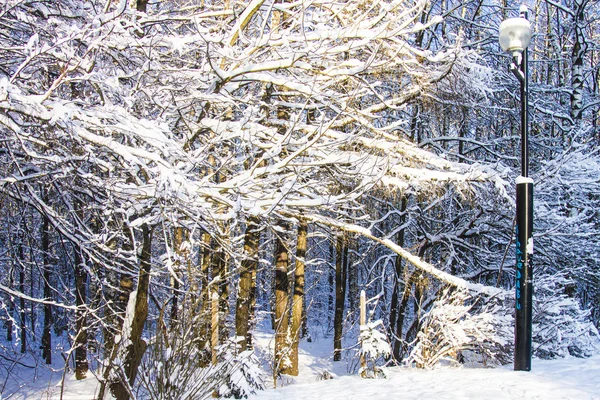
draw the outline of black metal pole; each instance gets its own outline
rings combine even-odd
[[[533,287],[532,283],[533,273],[532,261],[533,251],[533,242],[532,238],[533,226],[533,180],[529,178],[528,117],[528,50],[524,48],[518,69],[520,73],[518,75],[521,85],[521,174],[516,183],[516,276],[515,282],[516,288],[516,303],[514,371],[531,371],[532,335],[532,303]],[[520,17],[527,19],[528,15],[527,9],[522,5]]]
[[[528,124],[529,126],[528,109],[528,50],[527,48],[523,50],[521,64],[519,67],[523,78],[520,85],[521,89],[521,164],[521,175],[527,178],[529,174],[529,133]]]

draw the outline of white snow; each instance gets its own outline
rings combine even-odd
[[[290,400],[313,399],[397,399],[410,400],[437,399],[545,399],[600,399],[600,383],[597,378],[600,371],[600,355],[587,359],[570,358],[548,361],[534,360],[531,372],[512,372],[512,366],[492,369],[454,368],[446,368],[429,371],[396,367],[388,369],[388,379],[362,379],[356,376],[343,376],[328,380],[293,385],[260,393],[251,399],[283,399]]]
[[[533,360],[531,372],[514,372],[511,365],[495,368],[445,367],[429,370],[404,367],[385,367],[387,379],[361,379],[349,364],[356,366],[355,347],[344,352],[343,361],[332,362],[332,337],[325,337],[317,330],[312,330],[312,342],[301,341],[299,357],[300,376],[294,377],[285,375],[278,380],[276,390],[272,385],[272,381],[266,376],[265,382],[271,382],[268,389],[250,397],[250,399],[297,400],[395,399],[414,400],[433,399],[437,400],[452,399],[476,400],[485,399],[544,399],[600,400],[600,354],[587,358],[568,357],[554,360]],[[2,390],[2,398],[17,400],[36,399],[59,399],[61,391],[62,359],[57,357],[52,369],[38,363],[38,369],[16,366],[7,377],[7,368],[0,369],[0,382],[7,385]],[[63,399],[93,399],[100,385],[91,372],[84,381],[76,381],[71,371],[65,377]],[[263,360],[268,360],[273,351],[273,332],[254,332],[257,355]],[[36,361],[23,359],[24,363],[34,366]],[[325,372],[334,379],[321,379]],[[348,349],[356,343],[344,342]],[[266,362],[262,367],[268,372],[269,366]]]
[[[348,373],[349,367],[345,360],[338,362],[332,362],[332,341],[330,337],[324,338],[314,332],[312,342],[303,341],[300,346],[299,359],[300,375],[296,377],[285,376],[278,380],[278,388],[270,388],[251,397],[249,399],[276,400],[310,400],[389,399],[416,400],[433,399],[437,400],[452,399],[476,400],[485,399],[571,399],[575,400],[592,399],[600,399],[600,354],[587,359],[571,357],[553,360],[533,360],[531,372],[513,371],[512,365],[494,368],[444,367],[431,370],[423,370],[405,367],[392,367],[386,368],[387,379],[362,379],[355,373]],[[259,347],[259,352],[272,353],[273,343],[272,333],[258,332],[254,343]],[[323,380],[322,376],[326,370],[334,379]],[[352,347],[354,343],[343,343],[347,347]],[[348,353],[355,351],[351,348]]]
[[[461,399],[466,400],[499,399],[570,399],[575,400],[600,399],[600,353],[588,359],[571,357],[553,360],[533,359],[531,372],[513,371],[512,365],[494,368],[445,367],[429,370],[404,367],[386,367],[387,379],[361,379],[357,372],[351,373],[347,362],[356,348],[347,351],[348,357],[339,362],[332,362],[332,337],[322,337],[318,331],[313,331],[312,342],[302,341],[300,345],[299,358],[300,376],[294,377],[285,375],[279,379],[276,388],[271,387],[250,397],[250,399],[275,400],[322,400],[377,399],[428,400]],[[255,332],[255,344],[262,359],[273,355],[273,332]],[[324,372],[329,373],[334,379],[322,380]],[[346,348],[353,347],[355,343],[343,342]]]
[[[8,384],[1,393],[0,398],[4,399],[19,400],[45,399],[52,400],[61,398],[61,379],[63,371],[61,369],[49,370],[41,368],[37,370],[38,376],[34,375],[34,369],[24,369],[17,375],[10,375]],[[74,400],[93,399],[100,385],[93,375],[89,374],[85,380],[77,381],[73,373],[66,373],[62,398],[63,400]],[[0,378],[3,384],[6,379],[5,370],[0,371]],[[19,383],[22,387],[18,388]]]
[[[529,177],[518,176],[516,179],[516,183],[517,185],[521,184],[534,183],[533,179]]]

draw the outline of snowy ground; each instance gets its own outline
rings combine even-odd
[[[600,354],[588,359],[569,358],[549,361],[534,360],[532,372],[514,372],[510,367],[490,369],[456,368],[445,368],[429,371],[401,368],[388,368],[388,379],[362,379],[354,375],[349,375],[346,362],[331,362],[331,339],[318,339],[310,343],[303,342],[300,356],[301,372],[299,377],[287,377],[279,381],[277,390],[271,388],[251,398],[255,400],[278,399],[294,400],[307,399],[369,399],[403,399],[433,399],[437,400],[452,399],[571,399],[575,400],[600,399]],[[40,365],[37,369],[15,366],[8,375],[5,360],[0,371],[0,400],[60,399],[62,370],[56,367],[52,370]],[[75,380],[72,374],[66,374],[63,400],[92,400],[99,384],[93,377],[79,382]],[[272,334],[258,334],[259,355],[266,357],[268,349],[272,347]],[[329,380],[319,380],[325,370],[334,376]],[[25,365],[30,360],[22,360]],[[267,381],[271,386],[273,381]]]
[[[559,399],[583,400],[588,399],[600,399],[600,354],[588,359],[569,358],[554,360],[533,360],[532,372],[514,372],[510,366],[499,368],[443,368],[430,371],[396,367],[388,368],[388,379],[362,379],[354,375],[348,375],[346,363],[332,363],[331,342],[323,340],[323,342],[303,343],[300,356],[300,376],[283,382],[283,386],[276,389],[269,389],[251,398],[257,400],[278,399],[295,400],[323,399],[330,400],[363,399],[441,400],[448,399],[480,400],[485,399],[542,399],[546,400]],[[326,370],[335,376],[330,380],[321,380],[320,375]],[[264,344],[266,337],[262,337],[259,344]]]
[[[397,368],[390,369],[387,379],[373,380],[366,380],[351,376],[342,376],[331,380],[293,385],[260,393],[252,399],[284,399],[289,400],[312,399],[393,399],[414,400],[433,399],[439,400],[448,399],[569,399],[577,400],[590,399],[600,399],[600,355],[586,360],[572,358],[550,361],[534,361],[532,372],[515,372],[508,368],[484,369],[474,369],[464,368],[427,371]]]
[[[44,400],[48,399],[79,400],[92,400],[98,388],[98,381],[92,376],[85,380],[79,382],[75,379],[74,374],[68,373],[65,376],[65,382],[61,398],[62,379],[63,371],[56,368],[49,368],[44,365],[39,365],[36,369],[20,367],[14,368],[7,376],[7,371],[4,367],[0,372],[0,388],[3,388],[0,394],[0,400]]]

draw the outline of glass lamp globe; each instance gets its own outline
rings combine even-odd
[[[531,39],[531,27],[530,23],[527,19],[518,17],[520,18],[511,18],[502,22],[499,27],[499,39],[500,45],[503,50],[514,54],[519,53],[528,47]]]

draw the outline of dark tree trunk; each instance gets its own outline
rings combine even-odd
[[[209,342],[210,330],[209,326],[210,322],[210,304],[209,281],[209,277],[211,262],[211,249],[210,245],[211,241],[211,236],[206,232],[201,233],[201,241],[203,248],[200,263],[201,263],[200,280],[201,291],[200,300],[200,310],[198,332],[198,345],[204,356],[199,365],[206,365],[210,360],[208,356],[208,352],[205,351]]]
[[[335,285],[335,304],[334,327],[334,361],[340,361],[342,354],[342,342],[344,315],[344,306],[346,294],[346,277],[344,265],[344,258],[347,258],[347,234],[341,234],[337,237],[336,246],[336,262]]]
[[[19,300],[20,310],[20,318],[21,340],[21,347],[20,349],[21,353],[25,353],[27,340],[26,335],[26,324],[25,299],[21,296]],[[21,293],[25,293],[25,265],[23,245],[23,236],[20,235],[19,238],[20,242],[18,244],[18,256],[21,264],[19,271],[19,289]]]
[[[76,329],[77,331],[75,341],[75,374],[77,380],[85,379],[88,371],[87,351],[88,339],[86,312],[87,290],[87,274],[82,256],[79,249],[75,248],[74,254],[75,268],[75,297],[77,309],[76,314]]]
[[[152,232],[149,226],[143,224],[142,228],[143,238],[140,260],[140,269],[138,279],[136,298],[135,311],[131,331],[131,339],[132,345],[135,349],[128,358],[129,366],[126,361],[126,371],[130,384],[133,384],[137,374],[138,367],[146,347],[146,343],[141,339],[148,312],[148,300],[151,266],[151,254]]]
[[[327,330],[329,333],[331,325],[330,324],[332,320],[330,316],[335,315],[335,266],[328,265],[328,289],[329,287],[328,296],[328,301],[327,305],[328,307],[327,311],[328,323],[328,328]],[[334,240],[329,240],[329,258],[333,263],[336,256],[335,251],[335,247]]]
[[[301,220],[298,226],[296,254],[296,263],[294,284],[292,306],[292,314],[290,332],[291,338],[290,367],[285,369],[284,373],[294,376],[297,376],[299,372],[298,361],[298,355],[301,329],[302,327],[304,297],[305,293],[305,261],[307,246],[307,237],[308,227],[306,221]]]
[[[396,321],[396,327],[395,332],[396,340],[394,344],[393,353],[395,360],[402,360],[404,348],[403,343],[403,331],[404,323],[406,312],[410,298],[411,290],[413,284],[417,278],[419,272],[413,271],[404,286],[404,289],[400,305],[398,309],[398,315]]]
[[[303,304],[301,320],[301,328],[300,337],[303,338],[308,338],[308,342],[309,341],[313,340],[309,337],[308,326],[308,318],[307,309],[308,305],[307,301],[307,297],[305,294],[303,297]]]
[[[37,321],[36,312],[36,306],[37,306],[35,302],[30,302],[30,322],[32,337],[32,341],[35,342],[36,340],[36,319]],[[31,298],[35,297],[36,293],[34,291],[34,275],[35,263],[31,262],[29,268],[29,291]],[[33,247],[34,246],[30,245],[30,260],[34,260],[35,256],[33,253]]]
[[[117,309],[119,314],[119,318],[117,331],[121,329],[123,321],[123,317],[125,313],[130,296],[133,290],[134,285],[133,274],[130,272],[124,272],[120,274],[119,283],[119,290],[117,300]],[[132,233],[128,230],[124,229],[125,236],[126,238],[122,246],[123,250],[127,252],[133,252],[134,248],[134,238]],[[135,271],[132,267],[131,271]]]
[[[13,320],[14,316],[15,306],[14,302],[10,296],[7,296],[8,312],[8,318],[6,322],[6,340],[11,343],[13,339]],[[8,287],[13,290],[14,278],[13,274],[14,272],[12,265],[9,271],[8,282]]]
[[[275,253],[276,268],[275,269],[275,356],[273,372],[275,381],[283,367],[283,363],[288,354],[288,335],[289,315],[288,311],[289,295],[289,282],[288,278],[289,260],[289,256],[284,237],[286,237],[289,229],[287,224],[280,223],[281,230],[275,234],[277,234]]]
[[[149,226],[145,223],[142,227],[142,244],[141,253],[139,258],[140,264],[135,302],[134,314],[131,318],[131,328],[129,340],[130,343],[125,350],[124,367],[125,377],[130,387],[134,384],[143,355],[147,347],[146,343],[142,338],[143,329],[148,315],[148,301],[151,265],[151,254],[152,232]],[[122,380],[120,380],[111,384],[111,391],[117,400],[126,400],[130,398],[129,392]]]
[[[251,284],[249,304],[250,312],[249,320],[250,322],[250,327],[253,327],[256,311],[257,283],[257,277],[260,255],[257,253],[256,267],[251,270]],[[250,333],[247,337],[247,345],[252,348],[252,336]],[[260,233],[258,233],[257,244],[257,252],[260,248]]]
[[[109,270],[105,272],[101,265],[99,269],[109,283],[106,288],[106,297],[108,301],[104,309],[103,342],[103,353],[105,359],[110,359],[112,356],[114,348],[114,340],[119,324],[118,308],[116,302],[118,295],[113,287],[118,283],[114,270]],[[96,297],[102,297],[101,291],[102,285],[100,284]],[[112,247],[114,243],[108,243],[108,247]]]
[[[215,240],[213,240],[213,246],[216,250],[212,258],[212,275],[213,279],[218,278],[218,285],[217,283],[219,298],[219,340],[222,342],[228,339],[228,333],[226,323],[228,312],[228,299],[229,293],[228,289],[227,268],[227,261],[226,254],[219,243]]]
[[[114,357],[114,336],[121,331],[124,316],[131,292],[133,291],[133,277],[132,273],[126,270],[134,271],[134,267],[128,265],[126,266],[121,266],[122,271],[118,277],[114,270],[110,269],[107,274],[111,285],[117,284],[119,290],[109,289],[107,297],[114,302],[108,306],[105,312],[105,318],[106,322],[104,330],[104,348],[105,358],[109,359]],[[122,227],[123,241],[121,247],[124,252],[129,253],[133,251],[134,247],[134,238],[129,230],[124,226]],[[115,238],[106,245],[112,250],[116,252],[120,242]]]
[[[179,311],[179,293],[180,285],[179,280],[181,275],[181,271],[184,271],[183,266],[186,262],[187,251],[183,247],[184,242],[187,240],[187,233],[185,229],[181,227],[174,228],[173,246],[176,257],[172,272],[175,276],[171,276],[172,296],[172,301],[170,315],[170,319],[171,327],[174,327],[179,317],[178,313]]]
[[[350,248],[351,237],[348,234],[348,243],[345,248],[344,253],[344,267],[347,278],[348,284],[347,283],[348,289],[349,311],[356,319],[359,314],[359,301],[360,297],[358,281],[358,270],[352,267],[352,264]],[[353,245],[357,241],[352,241]]]
[[[252,217],[247,220],[244,244],[244,257],[241,263],[241,267],[236,310],[236,336],[244,338],[240,343],[240,351],[244,351],[251,346],[250,324],[253,317],[252,300],[255,297],[253,280],[255,280],[258,263],[258,254],[260,235],[259,227],[257,218]]]
[[[393,353],[394,358],[396,361],[400,361],[401,351],[401,327],[399,332],[398,329],[397,323],[398,317],[398,310],[399,306],[398,301],[399,293],[401,289],[401,280],[404,272],[403,259],[398,255],[395,261],[395,279],[393,292],[391,301],[390,310],[389,328],[393,333],[394,340]],[[405,224],[406,218],[405,212],[407,205],[407,200],[404,195],[401,200],[401,214],[399,224],[401,227]],[[405,235],[405,229],[403,228],[398,231],[396,241],[399,247],[404,247]],[[402,300],[404,301],[404,295]]]
[[[41,241],[43,264],[43,292],[45,300],[50,300],[52,295],[50,285],[50,275],[51,263],[49,240],[49,220],[46,215],[42,215],[42,222]],[[44,321],[42,339],[42,356],[47,364],[52,364],[51,328],[52,318],[52,308],[50,304],[44,304]],[[47,201],[47,196],[45,192],[43,195],[44,201]]]

